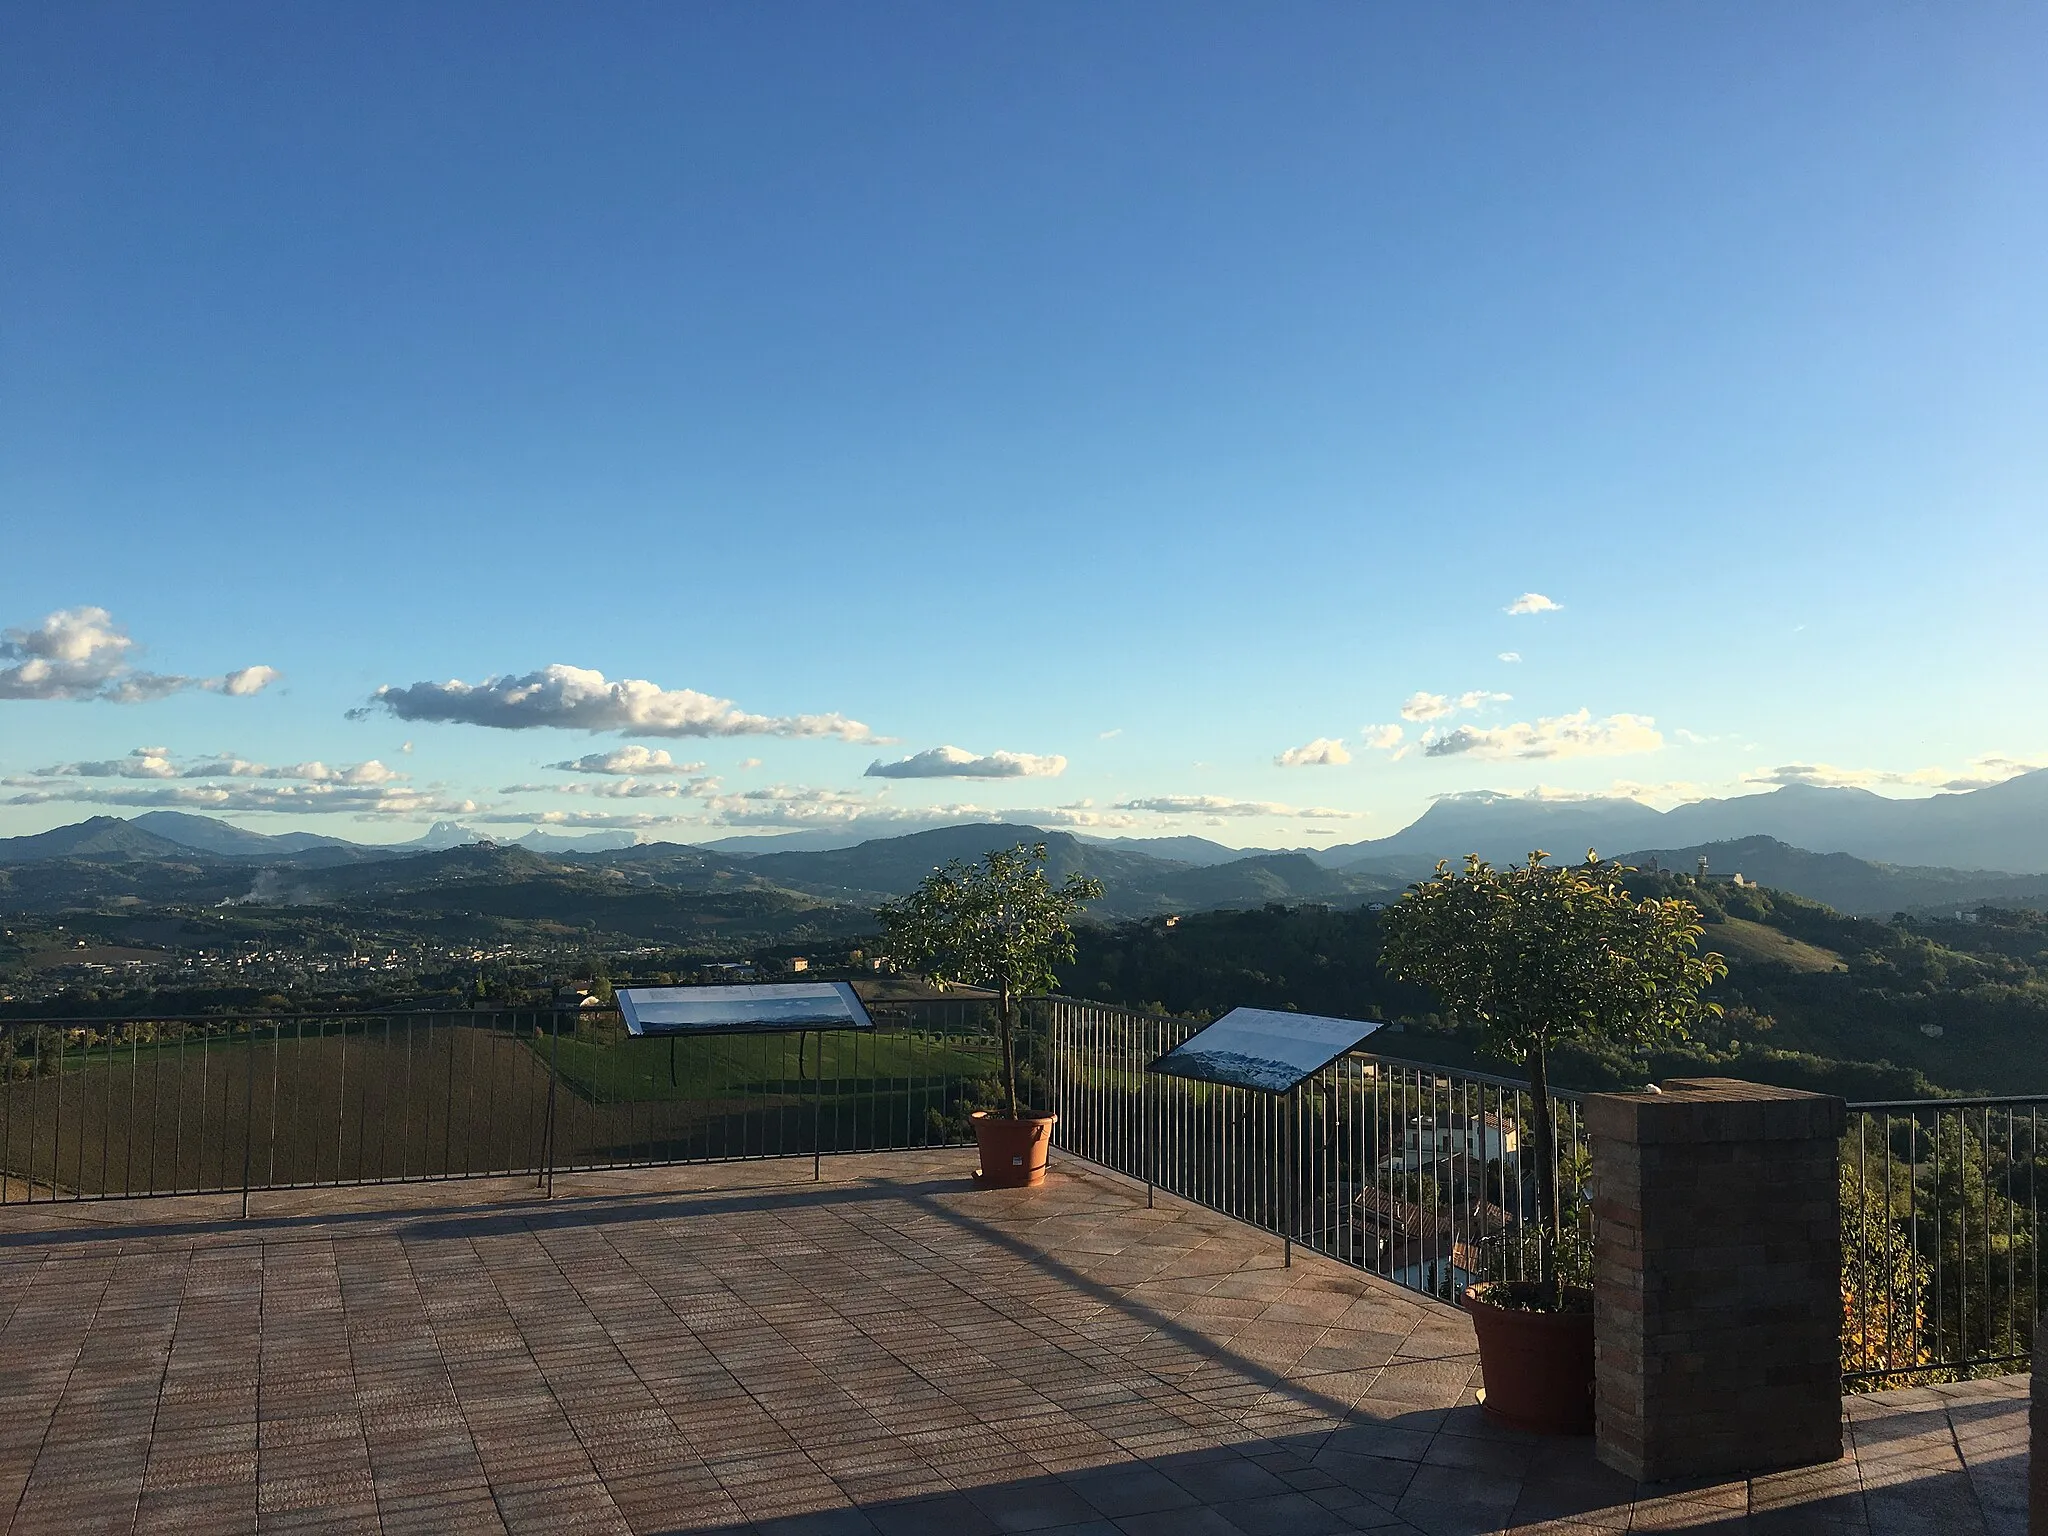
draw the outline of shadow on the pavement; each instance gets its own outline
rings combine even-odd
[[[955,1492],[869,1502],[746,1522],[714,1524],[683,1519],[661,1529],[676,1536],[989,1536],[1000,1531],[1032,1531],[1041,1536],[1120,1536],[1124,1532],[1306,1536],[1359,1530],[1420,1531],[1435,1536],[1476,1536],[1515,1524],[1557,1523],[1557,1530],[1625,1529],[1638,1488],[1593,1460],[1590,1439],[1548,1440],[1496,1430],[1474,1410],[1420,1410],[1382,1420],[1349,1422],[1332,1431],[1268,1438],[1002,1482]],[[1745,1511],[1700,1509],[1701,1521],[1677,1528],[1729,1532],[1744,1528]]]
[[[427,1239],[499,1234],[536,1227],[631,1222],[700,1211],[712,1213],[896,1198],[903,1190],[959,1188],[959,1180],[933,1180],[896,1184],[815,1183],[807,1178],[769,1187],[754,1183],[727,1190],[695,1187],[670,1191],[618,1191],[548,1196],[532,1188],[531,1176],[516,1176],[524,1191],[424,1206],[387,1205],[340,1209],[201,1216],[186,1220],[106,1220],[90,1225],[69,1214],[81,1207],[103,1209],[128,1203],[114,1199],[59,1203],[64,1212],[57,1225],[0,1232],[0,1250],[165,1238],[238,1237],[252,1240],[320,1228],[390,1227],[397,1235]],[[239,1195],[153,1196],[148,1200],[239,1200]],[[337,1193],[358,1199],[379,1186],[336,1186]],[[445,1187],[474,1189],[487,1180],[432,1181]],[[270,1191],[272,1199],[311,1191]],[[492,1175],[487,1182],[509,1184],[514,1180]]]

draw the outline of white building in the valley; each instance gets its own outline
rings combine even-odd
[[[1519,1143],[1518,1127],[1498,1113],[1477,1114],[1441,1113],[1410,1118],[1399,1149],[1382,1159],[1382,1168],[1392,1171],[1415,1172],[1454,1163],[1504,1163],[1516,1155]]]

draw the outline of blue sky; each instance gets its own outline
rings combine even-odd
[[[452,814],[485,828],[630,826],[662,838],[849,822],[878,831],[1001,811],[1102,832],[1192,831],[1237,844],[1331,843],[1389,834],[1445,793],[1641,793],[1661,803],[1803,779],[1922,794],[2048,762],[2039,607],[2048,537],[2048,20],[2041,7],[1381,6],[69,6],[12,9],[0,51],[0,776],[0,834],[164,805],[378,841]],[[550,767],[637,747],[610,772]]]

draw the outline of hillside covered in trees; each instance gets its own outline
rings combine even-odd
[[[1837,1092],[1861,1100],[1926,1096],[1939,1091],[2048,1092],[2048,914],[1991,907],[1941,920],[1903,917],[1883,922],[1846,916],[1818,903],[1754,885],[1699,881],[1666,873],[1632,877],[1638,890],[1692,899],[1707,919],[1703,946],[1725,955],[1731,972],[1712,994],[1725,1011],[1687,1047],[1648,1057],[1568,1049],[1555,1068],[1565,1086],[1614,1087],[1690,1072],[1712,1072]],[[1401,1030],[1381,1037],[1386,1054],[1502,1069],[1477,1053],[1478,1032],[1442,1015],[1431,994],[1390,981],[1379,969],[1380,911],[1272,905],[1256,911],[1222,911],[1116,925],[1087,932],[1063,984],[1070,993],[1136,1007],[1210,1016],[1240,1004],[1390,1020]]]

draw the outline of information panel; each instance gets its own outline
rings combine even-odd
[[[1148,1065],[1148,1072],[1276,1093],[1288,1091],[1383,1027],[1380,1023],[1249,1008],[1236,1008]]]
[[[636,1036],[674,1036],[738,1033],[779,1033],[842,1030],[872,1030],[875,1025],[849,982],[811,982],[803,983],[620,988],[615,995],[629,1032]]]

